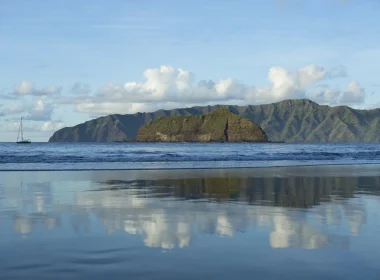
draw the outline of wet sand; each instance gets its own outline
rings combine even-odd
[[[47,171],[0,171],[0,180],[10,179],[15,180],[15,184],[19,180],[25,180],[25,182],[37,182],[42,180],[53,179],[56,181],[70,181],[90,179],[97,180],[105,180],[116,177],[123,178],[127,178],[131,180],[156,179],[173,178],[195,178],[200,177],[205,178],[218,177],[222,178],[235,177],[243,178],[252,177],[289,177],[296,176],[307,177],[316,176],[320,177],[343,176],[349,177],[364,176],[380,176],[380,165],[374,164],[367,164],[363,165],[338,165],[316,166],[301,166],[279,167],[248,168],[198,169],[172,169],[150,170],[81,170],[77,171],[73,170]]]
[[[372,165],[357,166],[329,166],[237,169],[108,171],[26,171],[0,172],[0,279],[52,279],[56,278],[79,279],[187,279],[251,279],[255,277],[262,279],[356,279],[360,278],[375,279],[379,270],[380,245],[378,238],[380,231],[380,166]]]

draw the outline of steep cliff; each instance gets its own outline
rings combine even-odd
[[[380,142],[380,109],[366,110],[356,110],[346,106],[332,107],[318,104],[306,99],[297,99],[295,100],[286,100],[276,103],[260,105],[234,106],[223,105],[205,106],[168,110],[160,110],[155,112],[120,115],[111,115],[99,118],[71,127],[66,127],[55,132],[49,141],[54,142],[107,142],[135,140],[139,127],[153,120],[165,116],[180,116],[201,115],[222,108],[227,108],[236,114],[255,122],[264,129],[270,141],[306,142]]]
[[[196,116],[186,116],[164,117],[151,121],[140,128],[135,141],[142,142],[268,142],[266,134],[258,125],[251,121],[241,117],[233,113],[227,109],[220,109],[207,114]]]

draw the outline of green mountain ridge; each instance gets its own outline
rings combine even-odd
[[[106,142],[129,141],[135,140],[139,128],[150,121],[165,116],[181,116],[202,115],[221,108],[227,108],[232,112],[256,123],[264,130],[270,141],[301,142],[380,142],[380,109],[364,110],[359,110],[344,106],[331,107],[326,105],[320,105],[308,99],[288,99],[278,102],[269,104],[240,106],[232,105],[199,106],[169,110],[159,110],[155,112],[128,114],[124,115],[116,114],[100,117],[72,127],[63,128],[57,131],[50,137],[49,142]]]

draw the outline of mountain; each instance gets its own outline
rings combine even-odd
[[[149,122],[141,127],[138,131],[136,141],[143,142],[268,142],[265,132],[255,123],[245,118],[236,115],[226,108],[222,108],[203,115],[189,116],[165,116]]]
[[[185,116],[205,114],[221,108],[226,108],[233,112],[258,124],[266,133],[270,141],[301,142],[380,142],[380,109],[366,110],[358,110],[345,106],[332,107],[318,104],[307,99],[295,99],[262,105],[230,106],[226,105],[202,106],[170,110],[161,110],[150,113],[141,113],[122,115],[118,114],[97,118],[75,126],[61,129],[55,132],[48,142],[109,142],[134,140],[140,127],[150,121],[163,116]]]

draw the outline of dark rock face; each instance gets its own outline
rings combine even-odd
[[[346,106],[333,107],[320,105],[307,99],[298,99],[294,100],[286,100],[275,103],[262,105],[230,106],[225,105],[203,106],[170,110],[161,110],[150,113],[139,113],[128,115],[111,115],[99,118],[71,127],[60,129],[50,138],[49,142],[100,142],[131,141],[136,139],[139,128],[150,121],[165,116],[192,116],[205,114],[222,108],[226,108],[238,115],[256,123],[266,132],[269,140],[274,141],[297,142],[380,142],[380,109],[366,110],[356,110]]]
[[[260,126],[231,112],[227,109],[220,109],[207,114],[198,116],[192,116],[162,117],[152,121],[141,127],[138,132],[136,139],[139,142],[268,142],[267,136]]]

